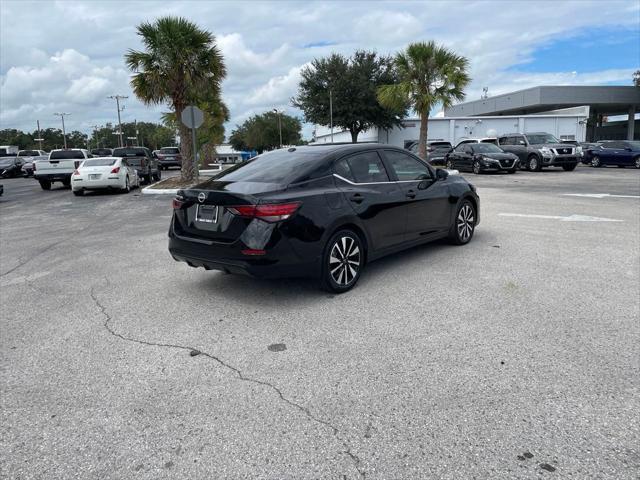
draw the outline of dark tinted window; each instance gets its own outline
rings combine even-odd
[[[640,150],[640,141],[626,141],[628,142],[624,142],[626,148],[631,148],[634,150]]]
[[[530,144],[534,145],[560,143],[560,141],[554,136],[550,134],[527,134],[527,138]]]
[[[458,152],[462,152],[464,149],[465,143],[462,143],[458,144],[454,150],[454,151]]]
[[[402,152],[386,150],[384,154],[392,169],[396,175],[399,181],[422,180],[431,178],[431,176],[428,168],[425,164]]]
[[[178,148],[161,148],[158,153],[164,154],[175,155],[180,154],[180,152]]]
[[[367,183],[386,182],[390,180],[382,162],[377,152],[373,151],[369,151],[350,156],[346,159],[348,163],[356,183]]]
[[[462,145],[462,151],[465,153],[469,153],[469,154],[473,153],[473,151],[470,143],[467,143]]]
[[[611,141],[613,142],[608,142],[603,144],[604,148],[613,149],[622,149],[626,148],[626,146],[625,142],[615,141]]]
[[[316,152],[309,153],[296,151],[278,150],[262,154],[246,162],[238,164],[226,170],[214,177],[214,180],[271,183],[286,185],[309,178],[309,172],[317,170],[323,162],[324,153]]]
[[[444,142],[432,142],[428,145],[434,149],[442,150],[445,149],[451,149],[452,145],[451,146],[450,142],[446,142],[442,141]]]
[[[36,150],[23,150],[25,151],[20,151],[18,154],[18,156],[38,156],[41,154]]]
[[[149,150],[145,148],[140,148],[131,147],[127,148],[117,148],[113,150],[113,157],[139,157],[150,156]]]
[[[355,179],[352,173],[346,158],[338,160],[334,165],[334,172],[341,177],[351,181],[355,183]]]
[[[91,154],[93,155],[100,156],[111,156],[112,152],[110,149],[106,148],[98,148],[100,149],[95,149],[91,150]]]
[[[82,151],[76,150],[61,150],[57,151],[53,151],[50,155],[50,159],[54,160],[67,159],[84,159],[85,157]]]

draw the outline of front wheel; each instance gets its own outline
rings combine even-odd
[[[528,161],[528,170],[531,171],[540,171],[541,169],[541,165],[537,156],[531,156]]]
[[[446,169],[451,170],[455,169],[454,168],[453,162],[451,160],[447,160],[446,163]]]
[[[121,190],[123,194],[124,193],[129,193],[131,189],[129,178],[128,175],[125,179],[125,185],[123,189]]]
[[[479,161],[475,160],[473,164],[473,173],[476,174],[480,174],[482,171],[482,169]]]
[[[591,166],[595,168],[599,168],[602,167],[602,164],[600,159],[599,156],[595,155],[597,156],[593,156],[591,163]]]
[[[640,169],[640,156],[638,157],[636,157],[635,160],[634,164],[636,169]]]
[[[460,205],[456,213],[453,224],[450,229],[449,236],[449,240],[456,245],[463,245],[469,242],[473,236],[477,217],[475,208],[471,201],[465,200]]]
[[[321,276],[321,286],[325,290],[337,293],[343,293],[354,287],[360,276],[364,263],[364,252],[363,243],[359,236],[354,232],[350,230],[342,230],[335,233],[329,240],[326,245],[323,257],[323,262]]]

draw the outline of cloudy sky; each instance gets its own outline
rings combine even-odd
[[[142,21],[166,15],[181,15],[214,33],[225,58],[228,72],[222,94],[232,113],[227,132],[252,114],[279,107],[301,118],[301,112],[290,106],[290,99],[296,92],[300,68],[314,58],[337,52],[349,54],[358,48],[393,54],[412,41],[433,39],[470,58],[473,81],[467,91],[467,99],[477,99],[486,85],[491,95],[538,85],[631,84],[632,72],[640,67],[640,0],[576,1],[552,1],[518,0],[377,2],[373,1],[316,2],[200,1],[195,2],[165,1],[46,1],[0,0],[0,127],[34,131],[37,119],[43,128],[60,126],[53,112],[68,111],[67,130],[91,131],[91,126],[117,120],[115,103],[106,96],[117,93],[128,95],[122,121],[159,121],[159,114],[167,108],[143,106],[132,94],[122,55],[130,48],[141,48],[135,27]],[[303,131],[308,138],[312,128],[308,124]]]

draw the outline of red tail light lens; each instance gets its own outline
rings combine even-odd
[[[257,218],[269,222],[275,222],[287,219],[300,207],[301,202],[291,202],[293,203],[254,205],[250,205],[227,207],[230,212],[236,215],[249,218]]]
[[[74,177],[76,175],[80,175],[80,173],[77,169],[76,170],[75,169],[73,173]]]
[[[267,254],[265,250],[253,249],[246,249],[241,251],[242,254],[252,256],[259,256]]]
[[[110,173],[115,174],[119,173],[120,169],[120,167],[116,167],[112,169]]]
[[[174,198],[172,202],[172,206],[174,210],[176,210],[180,209],[183,205],[184,202],[181,200],[177,198]]]

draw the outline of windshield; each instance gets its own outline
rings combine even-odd
[[[501,153],[504,151],[492,143],[478,143],[476,144],[472,144],[471,147],[474,153]]]
[[[161,148],[158,153],[164,154],[168,154],[175,155],[179,154],[180,152],[178,148]]]
[[[83,152],[79,150],[60,150],[51,152],[49,159],[51,160],[70,159],[85,159]]]
[[[280,150],[262,154],[246,162],[239,164],[224,171],[215,177],[215,180],[269,183],[284,185],[294,182],[313,167],[323,155],[321,152],[290,152],[286,150]]]
[[[432,142],[429,146],[433,149],[449,149],[452,147],[450,143],[448,142]]]
[[[140,148],[117,148],[113,150],[113,157],[146,157],[146,149]]]
[[[34,150],[23,150],[18,153],[18,156],[22,157],[35,156],[39,156],[40,154],[38,151]]]
[[[94,159],[86,160],[82,165],[83,167],[92,166],[110,166],[115,164],[117,160],[116,158],[102,158],[98,159]]]
[[[626,142],[628,145],[630,147],[635,150],[639,150],[640,148],[640,141],[630,141]]]
[[[527,138],[530,144],[536,145],[543,144],[550,144],[561,143],[557,138],[550,134],[527,134]]]

